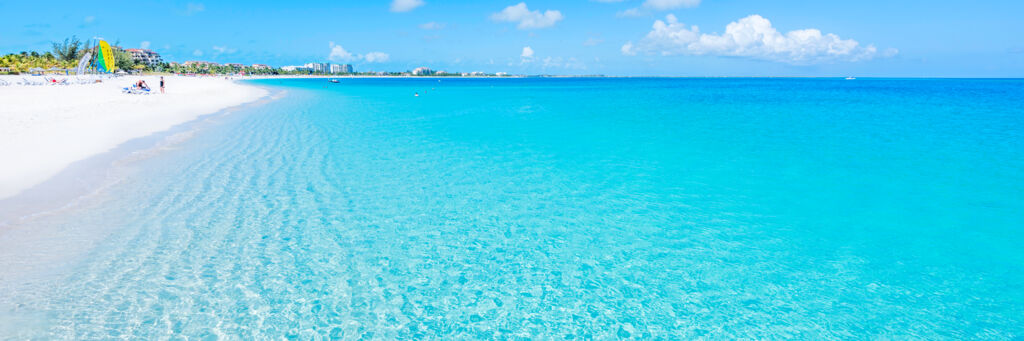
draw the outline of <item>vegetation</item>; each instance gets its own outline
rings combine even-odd
[[[31,72],[34,69],[40,69],[47,70],[55,68],[60,69],[68,69],[76,67],[79,58],[84,55],[87,49],[83,49],[83,44],[77,37],[66,38],[63,42],[52,42],[52,51],[43,53],[33,51],[29,52],[25,51],[15,54],[8,54],[0,57],[0,67],[10,68],[11,73]],[[88,42],[85,46],[89,46]]]
[[[254,75],[275,75],[280,74],[279,69],[268,69],[256,68],[249,66],[242,66],[242,67],[226,65],[189,65],[165,63],[162,67],[162,71],[179,74],[235,74],[242,73]]]
[[[370,72],[339,74],[314,73],[308,70],[302,70],[286,71],[279,68],[257,68],[250,66],[212,64],[187,65],[172,63],[166,63],[159,65],[148,65],[135,62],[128,51],[122,48],[115,42],[112,47],[118,69],[130,72],[159,71],[180,74],[235,74],[258,75],[323,75],[336,76],[352,75],[375,76],[412,76],[411,71],[401,72],[388,72],[380,73]],[[0,67],[9,68],[11,73],[21,73],[30,72],[34,69],[72,69],[76,67],[80,59],[87,53],[91,53],[90,65],[97,59],[96,45],[92,40],[84,42],[73,36],[62,41],[51,43],[52,51],[41,53],[33,51],[0,56]],[[456,77],[462,75],[458,73],[432,73],[424,76],[439,77]],[[479,74],[479,76],[495,76],[489,75]]]
[[[116,45],[120,44],[116,44],[112,47],[112,51],[114,55],[115,64],[118,69],[128,71],[136,69],[137,64],[133,59],[130,52],[127,51]],[[143,69],[147,69],[145,65],[142,65]]]
[[[42,69],[59,68],[67,68],[75,66],[75,62],[68,62],[62,61],[49,52],[42,54],[34,51],[32,52],[21,52],[17,54],[11,54],[0,56],[0,67],[10,68],[12,73],[28,72],[32,69],[38,68]]]
[[[73,36],[71,38],[67,38],[62,42],[52,42],[53,54],[58,60],[66,62],[73,61],[77,61],[84,55],[85,51],[80,48],[82,48],[82,44],[77,37]],[[89,46],[90,44],[85,45]]]

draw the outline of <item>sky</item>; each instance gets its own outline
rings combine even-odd
[[[50,50],[50,43],[74,35],[84,39],[102,38],[128,48],[151,48],[169,61],[197,60],[280,66],[317,62],[350,63],[359,71],[403,71],[422,66],[454,72],[508,72],[514,74],[546,74],[640,76],[847,76],[870,77],[1024,77],[1024,0],[897,0],[820,1],[802,0],[528,0],[524,1],[454,0],[212,1],[109,1],[98,7],[96,2],[52,0],[44,6],[26,1],[0,1],[0,54]]]

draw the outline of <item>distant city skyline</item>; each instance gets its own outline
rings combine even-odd
[[[38,3],[0,3],[0,54],[49,50],[51,42],[75,35],[82,39],[103,38],[127,48],[151,49],[168,61],[200,60],[220,63],[267,64],[277,67],[315,62],[353,65],[357,70],[404,71],[426,66],[434,70],[523,74],[601,74],[623,76],[873,76],[906,77],[1024,77],[1024,22],[1017,18],[1024,10],[1024,2],[999,0],[976,3],[945,1],[912,1],[892,2],[873,0],[845,3],[788,1],[654,0],[464,1],[401,0],[362,2],[305,1],[300,5],[253,1],[206,1],[136,2],[97,7],[92,4],[60,0],[48,5],[45,17],[24,14],[39,12]]]

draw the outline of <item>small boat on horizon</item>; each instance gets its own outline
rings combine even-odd
[[[847,80],[854,80],[857,78],[850,76],[845,78]]]
[[[332,83],[339,83],[339,80],[335,79],[330,79],[329,81]]]

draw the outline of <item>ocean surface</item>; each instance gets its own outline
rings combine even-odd
[[[1024,80],[917,79],[580,79],[372,79],[251,81],[278,94],[278,99],[208,118],[199,128],[170,136],[162,146],[132,154],[111,170],[118,181],[60,211],[41,215],[0,231],[0,248],[13,249],[0,272],[0,339],[542,339],[1012,339],[1024,337]]]

